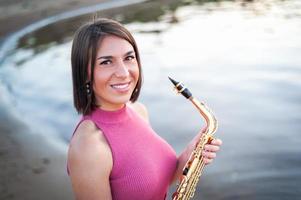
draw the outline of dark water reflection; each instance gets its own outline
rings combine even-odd
[[[98,16],[112,18],[117,20],[124,24],[136,22],[155,22],[162,21],[162,16],[165,16],[165,21],[169,23],[178,23],[178,20],[175,14],[176,10],[182,6],[193,5],[201,5],[208,2],[220,2],[220,0],[192,0],[188,1],[182,0],[156,0],[152,1],[147,1],[142,4],[131,5],[119,8],[104,9],[98,12],[95,12]],[[75,17],[62,20],[55,23],[52,23],[44,27],[40,28],[33,32],[28,33],[19,39],[16,49],[33,49],[35,54],[42,52],[55,45],[59,44],[64,43],[71,40],[73,35],[75,31],[79,26],[87,21],[91,20],[91,13]],[[148,30],[147,32],[160,33],[162,30],[154,28],[152,30]],[[241,1],[241,6],[247,6],[246,2],[250,2],[250,0]],[[212,11],[211,9],[207,9],[208,13]]]
[[[30,33],[26,35],[20,39],[17,48],[25,48],[34,49],[39,52],[49,46],[54,42],[59,44],[70,40],[75,31],[79,25],[87,21],[91,20],[91,14],[87,14],[69,19],[60,21],[56,23],[51,24],[34,32]],[[173,12],[173,11],[184,3],[181,1],[166,1],[162,3],[162,1],[148,1],[143,4],[133,5],[128,6],[120,8],[116,8],[107,10],[102,10],[96,14],[102,17],[107,17],[116,19],[125,24],[133,22],[144,22],[159,21],[161,16],[169,12]]]
[[[301,127],[301,56],[301,24],[300,1],[268,1],[249,3],[230,2],[208,3],[201,1],[182,1],[178,4],[165,4],[160,1],[150,1],[132,9],[115,10],[101,12],[102,16],[111,16],[127,23],[127,27],[134,32],[141,51],[145,79],[141,99],[148,107],[153,128],[174,147],[179,153],[202,126],[203,122],[194,108],[184,98],[174,95],[167,77],[169,75],[186,83],[196,97],[208,103],[217,116],[220,126],[217,135],[224,140],[223,149],[213,164],[207,167],[201,179],[195,199],[260,199],[264,200],[275,199],[283,200],[300,199],[301,193],[301,138],[299,134]],[[40,133],[45,133],[66,143],[78,118],[72,106],[70,67],[70,36],[80,23],[91,17],[87,16],[74,18],[56,23],[24,36],[19,43],[19,47],[7,62],[0,69],[0,91],[7,104],[16,115],[26,116],[25,122]],[[154,10],[157,12],[146,12],[145,10]]]

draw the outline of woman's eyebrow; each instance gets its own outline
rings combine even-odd
[[[110,56],[101,56],[97,58],[97,60],[102,59],[112,59],[114,57]]]
[[[127,56],[133,54],[135,52],[132,50],[128,52],[124,55]]]
[[[112,56],[101,56],[97,58],[97,60],[102,59],[111,59],[114,57]],[[128,51],[128,52],[123,55],[126,56],[133,54],[135,52],[132,50],[130,51]]]

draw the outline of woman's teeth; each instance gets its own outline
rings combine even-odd
[[[118,89],[124,89],[128,87],[129,85],[129,83],[124,83],[126,84],[118,84],[112,85],[113,88]]]

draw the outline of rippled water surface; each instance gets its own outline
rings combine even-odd
[[[196,197],[200,199],[275,199],[288,200],[301,198],[301,139],[300,135],[301,123],[301,1],[287,1],[264,1],[246,4],[231,2],[211,3],[181,6],[172,12],[162,13],[155,21],[127,20],[126,26],[133,32],[141,51],[144,79],[141,101],[148,106],[151,122],[155,130],[171,144],[177,152],[181,151],[189,141],[204,124],[194,107],[182,97],[175,95],[166,76],[171,76],[185,83],[196,97],[208,104],[217,116],[220,126],[216,136],[224,141],[223,148],[214,163],[206,168],[200,182]],[[21,39],[25,45],[19,47],[0,67],[0,90],[5,107],[9,106],[12,113],[21,117],[38,134],[45,134],[67,143],[78,117],[72,106],[72,97],[70,69],[70,37],[67,33],[60,42],[48,42],[41,45],[33,45],[42,34],[38,34],[41,29],[30,36],[26,36]],[[56,24],[43,28],[44,33],[52,32]]]

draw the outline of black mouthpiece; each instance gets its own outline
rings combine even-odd
[[[192,96],[191,92],[180,82],[176,81],[173,79],[169,77],[168,77],[169,79],[173,84],[178,92],[182,94],[182,95],[188,99],[189,98]]]
[[[174,84],[175,87],[179,82],[175,81],[175,80],[168,76],[169,80]]]

